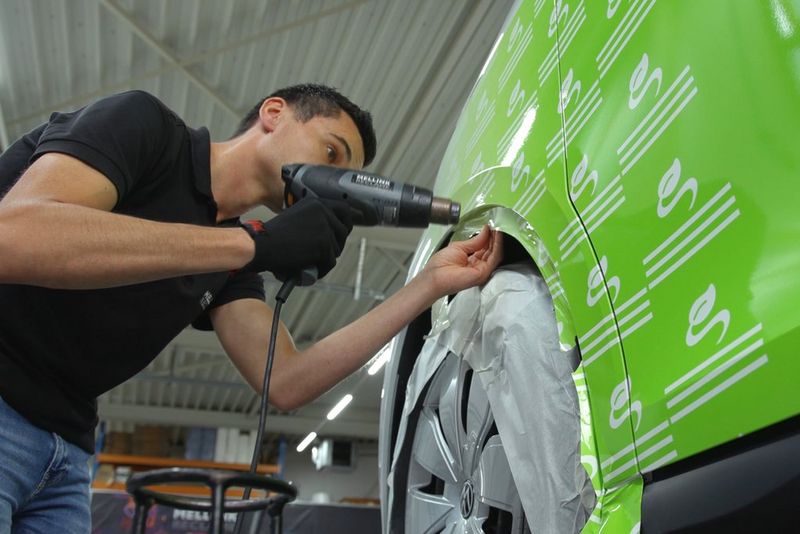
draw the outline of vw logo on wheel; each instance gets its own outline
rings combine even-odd
[[[467,480],[462,488],[460,503],[460,509],[462,517],[466,519],[472,514],[474,505],[474,490],[472,482]]]

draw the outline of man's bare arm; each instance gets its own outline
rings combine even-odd
[[[502,257],[500,236],[486,231],[469,242],[456,243],[438,253],[429,263],[425,270],[407,285],[365,315],[302,351],[296,349],[287,329],[282,324],[279,331],[269,399],[272,404],[282,410],[292,410],[317,398],[343,379],[364,365],[374,354],[411,321],[442,296],[485,282]],[[211,320],[226,352],[250,385],[260,393],[273,310],[257,299],[241,299],[211,310]]]
[[[236,228],[215,228],[191,225],[155,222],[109,212],[117,202],[117,193],[112,183],[101,173],[70,156],[50,152],[42,156],[30,167],[0,202],[0,283],[15,283],[65,289],[86,289],[118,286],[189,274],[233,270],[247,264],[254,255],[254,242],[243,230]]]

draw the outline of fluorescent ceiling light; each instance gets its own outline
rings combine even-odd
[[[317,432],[312,432],[306,436],[300,443],[296,448],[297,452],[302,452],[306,449],[309,444],[315,440],[317,436]]]
[[[344,409],[353,399],[353,394],[347,394],[333,407],[327,415],[327,420],[332,420],[338,416]]]

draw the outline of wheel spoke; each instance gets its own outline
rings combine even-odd
[[[437,531],[442,528],[446,515],[453,510],[453,505],[445,498],[441,496],[436,496],[423,493],[416,490],[410,490],[407,497],[406,512],[406,533],[411,534],[429,534]]]
[[[459,453],[463,439],[463,433],[459,419],[459,371],[460,363],[459,358],[451,353],[440,371],[443,375],[440,384],[438,408],[440,421],[443,434],[451,450],[455,452],[456,461],[461,466]]]
[[[469,397],[467,401],[466,428],[466,442],[469,446],[463,452],[464,468],[469,474],[475,470],[478,459],[477,455],[493,422],[489,400],[480,380],[476,373],[472,373],[471,382],[469,388]]]
[[[499,435],[495,435],[490,438],[481,453],[479,462],[478,485],[478,499],[485,504],[513,512],[516,504],[519,500],[505,451]]]
[[[465,534],[485,534],[482,526],[483,520],[475,517],[471,517],[465,522],[464,529]]]
[[[426,407],[421,413],[413,443],[413,452],[414,460],[426,470],[447,483],[455,483],[458,479],[456,462],[455,457],[444,437],[434,411]]]

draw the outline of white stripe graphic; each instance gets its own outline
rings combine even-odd
[[[608,481],[612,480],[634,467],[636,464],[636,458],[634,455],[632,458],[622,465],[616,469],[607,474],[604,478]]]
[[[622,174],[626,174],[639,160],[663,133],[667,128],[683,110],[697,93],[699,89],[695,87],[687,97],[670,116],[667,120],[655,134],[637,154],[635,158],[623,169]]]
[[[627,198],[623,195],[617,202],[596,221],[592,225],[588,227],[588,231],[590,234],[596,230],[606,219],[622,205]]]
[[[611,44],[616,41],[621,30],[635,10],[640,4],[642,0],[634,0],[629,7],[613,32],[596,57],[596,61],[599,63],[603,58],[608,57],[608,55],[614,48]]]
[[[527,215],[535,206],[542,197],[546,191],[544,176],[544,170],[541,170],[533,180],[526,190],[514,206],[513,209],[517,212],[523,215]]]
[[[548,155],[548,167],[557,161],[563,154],[566,147],[567,149],[576,136],[581,131],[588,121],[599,107],[603,100],[602,97],[598,97],[583,108],[582,113],[575,116],[582,121],[570,130],[566,130],[566,137],[565,142],[557,145],[552,153]]]
[[[571,29],[566,29],[564,35],[561,39],[562,46],[560,52],[562,58],[564,53],[568,50],[569,46],[575,38],[586,19],[585,7],[582,1],[576,9],[576,15],[580,16],[578,23],[573,25]]]
[[[745,341],[761,331],[762,327],[761,322],[754,327],[704,361],[663,390],[667,395],[691,378],[730,352]]]
[[[629,313],[623,316],[618,312],[617,314],[619,321],[618,325],[612,325],[591,343],[582,352],[582,356],[584,361],[584,365],[588,366],[614,346],[621,343],[624,339],[647,323],[653,318],[653,314],[649,311],[635,323],[623,331],[622,327],[648,309],[651,301],[647,300]],[[592,354],[592,349],[610,335],[613,336],[606,344]],[[617,333],[617,327],[621,331],[619,335]]]
[[[534,7],[534,19],[538,16],[541,11],[541,10],[545,3],[545,0],[537,0],[537,1]]]
[[[741,213],[737,209],[731,214],[699,242],[670,267],[648,285],[648,287],[652,289],[681,266],[723,230],[729,226]]]
[[[759,339],[754,343],[750,345],[726,361],[718,367],[708,373],[696,382],[677,395],[673,398],[667,401],[667,408],[671,409],[677,404],[734,365],[764,345],[763,339]]]
[[[585,7],[583,0],[581,1],[567,22],[565,26],[563,35],[561,36],[564,46],[561,52],[562,55],[567,47],[571,39],[586,20]],[[544,83],[557,66],[559,57],[558,44],[554,43],[553,47],[539,66],[538,71],[539,82]]]
[[[669,435],[648,449],[639,454],[638,459],[640,462],[645,459],[651,456],[674,441],[673,435]],[[624,464],[607,475],[606,476],[606,480],[611,480],[624,473],[634,466],[637,458],[635,457],[625,464]]]
[[[623,168],[622,174],[626,174],[632,167],[640,159],[684,109],[697,93],[698,91],[697,87],[693,87],[689,94],[684,98],[660,126],[660,127],[637,153],[635,157]],[[629,151],[621,157],[620,163],[624,163],[625,159],[629,157],[640,143],[645,139],[671,109],[676,102],[691,85],[694,81],[694,77],[690,77],[681,89],[672,99],[664,110],[659,114],[642,135],[631,147]]]
[[[667,247],[684,232],[687,228],[693,224],[701,217],[725,194],[731,189],[731,183],[726,183],[721,190],[717,193],[700,209],[693,215],[666,240],[660,245],[643,260],[643,264],[646,265],[662,251]]]
[[[604,213],[602,215],[593,225],[587,228],[587,232],[590,234],[593,232],[625,202],[626,197],[622,196]],[[582,241],[586,238],[586,234],[581,234],[582,238],[575,242],[566,250],[562,256],[562,258],[569,257],[574,250],[576,250],[580,243]]]
[[[582,343],[592,337],[594,333],[598,331],[601,327],[612,319],[614,315],[612,313],[607,315],[588,331],[581,339],[581,343]],[[647,290],[645,287],[627,301],[618,307],[616,311],[618,314],[624,311],[646,294]]]
[[[670,421],[674,423],[681,419],[736,383],[762,366],[768,363],[768,356],[765,354],[717,386],[712,389],[702,396],[671,417]]]
[[[544,75],[545,72],[550,73],[552,72],[552,68],[558,63],[557,48],[557,42],[554,42],[552,47],[538,68],[537,71],[538,76],[540,85],[544,83],[546,79]]]
[[[623,153],[631,142],[638,136],[642,128],[652,120],[654,115],[659,111],[662,106],[672,95],[678,85],[683,81],[684,77],[688,75],[690,68],[688,64],[684,69],[657,101],[655,105],[648,112],[645,116],[617,150],[617,154]]]
[[[716,194],[652,252],[646,256],[643,262],[645,266],[656,258],[677,240],[681,239],[678,243],[654,264],[649,266],[645,273],[648,278],[656,276],[647,286],[652,289],[676,270],[732,223],[742,213],[735,207],[736,197],[732,195],[727,199],[686,236],[682,235],[693,225],[699,221],[719,201],[732,189],[730,183],[726,183],[720,191]],[[700,240],[671,265],[667,266],[668,262],[700,236],[702,236]],[[722,221],[718,222],[726,213],[728,213]],[[659,275],[655,276],[658,271],[664,269]],[[709,230],[712,225],[717,225]]]
[[[482,119],[478,124],[475,129],[472,136],[469,141],[467,147],[467,153],[471,152],[477,143],[483,135],[488,126],[492,121],[496,112],[493,106],[482,118]]]
[[[647,269],[645,275],[649,278],[658,270],[691,242],[695,238],[703,232],[725,212],[729,208],[735,204],[735,196],[731,196],[704,221],[678,243],[658,261]]]
[[[621,333],[622,338],[623,340],[653,318],[653,313],[649,313],[626,330]]]
[[[664,421],[649,431],[636,441],[636,446],[640,447],[645,443],[669,427],[669,421]],[[607,468],[614,464],[619,459],[625,456],[634,450],[634,444],[629,444],[629,445],[608,458],[601,464],[601,468]]]
[[[532,26],[530,23],[526,28],[519,44],[505,66],[504,69],[499,78],[498,92],[503,88],[516,68],[525,51],[531,42],[533,37],[533,31]]]
[[[599,62],[598,66],[601,78],[606,74],[642,23],[654,5],[656,0],[646,0],[637,7],[637,11],[632,18],[628,22],[619,37],[624,37],[621,43],[612,45],[613,49],[606,58]],[[629,9],[634,10],[633,6]]]
[[[620,183],[621,177],[618,175],[581,211],[583,216],[586,217],[595,211],[598,204],[604,200],[606,194]],[[559,247],[562,248],[576,236],[581,234],[582,227],[579,219],[573,219],[559,235],[558,240],[563,244]],[[565,236],[569,230],[569,235]]]
[[[582,350],[584,354],[590,353],[593,348],[610,335],[616,332],[616,325],[612,325],[602,333]],[[650,305],[650,301],[646,300],[635,309],[620,319],[619,325],[620,327],[628,322],[638,314],[646,309]],[[619,315],[619,310],[617,310]]]
[[[589,213],[584,213],[584,222],[587,226],[587,232],[593,231],[623,204],[625,200],[621,184],[613,188],[609,194],[605,193],[610,190],[610,185],[600,194],[604,196],[603,203],[595,210]],[[586,237],[586,232],[582,231],[582,227],[579,227],[576,232],[567,237],[560,245],[562,252],[561,257],[562,261],[570,255]],[[588,226],[598,218],[600,217],[593,226]],[[612,201],[616,201],[612,206],[608,206]]]
[[[623,191],[621,184],[613,188],[608,187],[600,194],[603,195],[603,201],[597,208],[591,211],[586,210],[581,213],[584,225],[587,226],[608,207],[609,203],[617,197],[622,195]],[[574,232],[566,239],[565,239],[561,246],[561,249],[569,245],[576,235],[580,234],[582,232]],[[609,194],[606,193],[610,190]]]
[[[584,119],[586,112],[595,104],[597,100],[602,101],[600,94],[599,82],[595,81],[588,90],[585,96],[578,105],[573,114],[568,117],[564,124],[563,128],[551,138],[547,145],[547,149],[548,157],[563,151],[563,137],[568,136],[576,131],[579,131],[582,125],[576,128],[575,124]],[[589,117],[594,111],[589,111]]]
[[[672,434],[668,436],[653,446],[643,452],[639,454],[639,460],[643,460],[651,456],[656,452],[660,450],[668,445],[674,441]]]
[[[637,330],[652,319],[653,317],[652,313],[649,313],[638,321],[627,330],[621,333],[620,336],[616,336],[589,358],[584,360],[584,365],[588,366],[609,350],[616,345],[621,344],[624,339]]]
[[[565,27],[564,33],[560,38],[560,51],[555,46],[549,55],[546,57],[539,69],[539,74],[540,82],[544,83],[558,64],[558,59],[564,56],[569,46],[586,20],[585,7],[582,0],[574,14]]]
[[[601,333],[597,339],[592,340],[592,338],[597,331],[611,321],[614,317],[614,313],[610,313],[604,317],[585,334],[580,337],[581,351],[582,358],[586,356],[585,352],[590,352],[596,346],[598,341],[605,338],[610,334],[614,334],[613,344],[619,342],[616,336],[617,326],[613,324]],[[646,288],[638,292],[624,303],[619,306],[616,310],[617,315],[620,315],[648,292]],[[634,314],[638,313],[642,310],[638,309],[631,313]]]
[[[666,464],[678,456],[677,451],[672,451],[666,455],[658,460],[647,466],[641,469],[642,473],[652,471]]]
[[[579,125],[569,132],[566,141],[566,146],[569,147],[569,146],[577,135],[583,128],[588,121],[593,115],[603,101],[602,97],[594,100],[588,112],[583,119]]]
[[[584,358],[584,365],[588,367],[591,364],[604,354],[610,349],[616,345],[621,344],[621,340],[615,329],[614,334],[614,338],[605,345],[598,350],[595,354],[588,358]]]
[[[574,114],[565,121],[564,130],[570,131],[575,122],[576,117],[591,103],[600,92],[599,85],[599,81],[596,80],[588,89],[585,96],[576,109]],[[548,154],[557,148],[557,145],[562,138],[562,133],[560,130],[547,144],[546,146]]]

